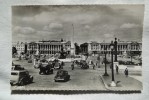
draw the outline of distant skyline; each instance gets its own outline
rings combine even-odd
[[[93,41],[101,42],[105,40],[106,41],[108,42],[112,40],[116,37],[123,41],[142,41],[143,24],[144,12],[144,6],[142,5],[82,5],[78,6],[74,5],[68,5],[58,6],[60,5],[52,6],[47,6],[41,5],[43,6],[12,6],[12,42],[22,41],[23,42],[30,41],[51,40],[59,40],[62,38],[65,40],[69,41],[73,35],[73,30],[72,23],[74,27],[74,42],[81,43]]]

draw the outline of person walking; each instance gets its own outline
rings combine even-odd
[[[116,72],[118,75],[119,71],[119,68],[116,64]]]
[[[128,77],[128,69],[126,68],[124,72],[126,77]]]
[[[71,65],[72,70],[74,70],[74,61]]]
[[[91,66],[92,64],[93,69],[95,69],[95,66],[93,61],[91,61]]]

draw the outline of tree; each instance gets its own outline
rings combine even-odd
[[[12,47],[12,54],[18,53],[17,52],[17,51],[16,47]]]

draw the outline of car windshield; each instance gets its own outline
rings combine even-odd
[[[11,75],[18,75],[18,73],[12,72],[11,71]]]
[[[21,72],[20,75],[27,75],[29,73],[27,72]]]

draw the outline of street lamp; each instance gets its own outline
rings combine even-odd
[[[117,39],[116,37],[114,42],[114,46],[115,54],[114,52],[115,55],[115,62],[117,62]]]
[[[112,73],[112,81],[110,85],[111,86],[113,87],[116,86],[114,77],[114,73],[113,62],[113,55],[114,45],[112,40],[110,45],[111,51],[111,67],[112,71],[111,69]]]
[[[107,72],[107,64],[106,66],[107,61],[106,57],[107,51],[106,52],[107,48],[108,47],[104,47],[104,51],[105,57],[104,61],[105,65],[105,72],[103,76],[109,76]]]

